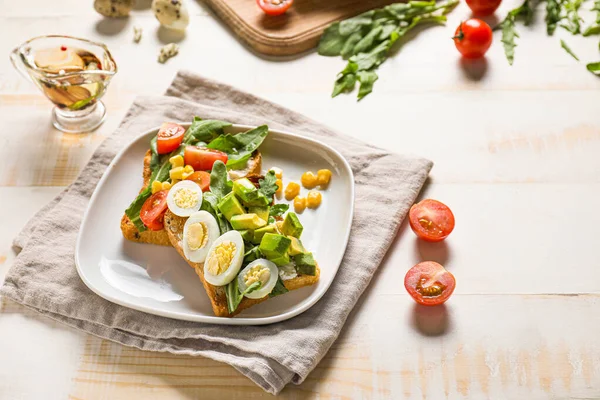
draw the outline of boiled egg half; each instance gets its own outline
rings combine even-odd
[[[174,214],[181,217],[189,217],[200,209],[203,197],[201,187],[193,181],[188,181],[184,180],[173,185],[169,191],[167,198],[167,204],[170,211]]]
[[[225,233],[216,239],[210,248],[204,264],[204,277],[207,282],[215,286],[223,286],[228,284],[236,277],[241,267],[244,256],[244,243],[241,234],[237,231],[233,230]]]
[[[212,245],[219,236],[220,232],[218,224],[213,215],[206,211],[201,210],[195,213],[190,216],[185,223],[183,231],[183,236],[182,245],[185,257],[191,262],[200,263],[204,262]]]
[[[267,296],[272,291],[276,284],[279,276],[278,271],[278,267],[272,262],[266,259],[257,259],[246,266],[238,276],[238,287],[241,293],[242,293],[251,285],[256,282],[261,282],[261,286],[258,289],[246,294],[244,296],[253,299],[258,299]]]

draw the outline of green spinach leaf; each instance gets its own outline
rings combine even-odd
[[[289,291],[285,286],[283,280],[279,277],[276,284],[273,289],[269,294],[269,297],[274,297],[288,292]]]
[[[228,178],[226,165],[221,161],[219,160],[214,163],[210,176],[210,190],[213,194],[217,196],[217,203],[223,197],[229,193],[232,189],[233,184]]]
[[[579,15],[579,10],[583,1],[584,0],[566,0],[564,4],[564,8],[566,12],[566,24],[561,24],[561,26],[570,32],[575,35],[581,33],[581,23],[582,19]]]
[[[218,206],[219,199],[217,195],[211,192],[205,192],[203,196],[203,201],[200,209],[206,211],[213,215],[217,221],[221,235],[228,231],[232,230],[231,226],[227,220],[219,210],[217,204]]]
[[[368,94],[372,92],[374,82],[378,79],[378,75],[373,71],[359,71],[357,74],[357,78],[360,84],[358,95],[359,100],[363,98]]]
[[[224,128],[230,127],[232,124],[228,122],[216,120],[203,120],[199,117],[195,117],[192,123],[185,133],[183,142],[186,144],[195,144],[199,142],[206,142],[206,144],[224,133]]]
[[[587,70],[596,75],[596,76],[600,76],[600,61],[598,62],[588,63],[586,66]]]
[[[125,213],[134,225],[139,232],[143,232],[147,229],[143,223],[140,218],[140,212],[142,207],[145,202],[150,196],[152,194],[150,186],[149,186],[141,192],[125,211]]]
[[[579,59],[566,43],[565,41],[561,39],[560,41],[561,45],[562,48],[570,55],[576,60],[579,61]]]
[[[268,125],[263,125],[245,132],[234,135],[229,134],[220,136],[208,144],[208,148],[219,150],[228,154],[227,168],[231,169],[241,169],[245,168],[248,160],[252,154],[262,143],[268,134]]]
[[[282,204],[276,204],[272,206],[271,207],[269,211],[269,216],[272,217],[276,217],[281,216],[286,212],[288,211],[290,205],[281,203]]]
[[[591,26],[586,29],[582,34],[585,37],[593,35],[596,35],[600,34],[600,25],[594,25],[596,26]]]
[[[318,47],[318,54],[325,56],[336,56],[340,55],[346,41],[346,36],[342,35],[339,29],[340,23],[336,22],[331,25],[326,29],[321,37]]]
[[[262,282],[258,281],[251,284],[245,291],[240,293],[238,286],[238,281],[235,277],[226,287],[226,293],[228,308],[229,313],[233,313],[238,307],[242,300],[245,295],[257,290],[262,286]]]
[[[547,0],[546,7],[546,15],[545,19],[547,26],[547,35],[553,35],[557,25],[562,19],[561,13],[561,9],[563,0]]]

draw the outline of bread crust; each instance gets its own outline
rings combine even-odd
[[[232,317],[244,310],[269,299],[268,295],[259,299],[252,299],[244,297],[234,313],[229,313],[227,305],[227,300],[224,287],[210,285],[205,279],[203,271],[203,263],[193,263],[185,258],[182,246],[183,230],[187,218],[179,217],[167,211],[165,218],[165,227],[171,244],[183,258],[195,271],[202,283],[208,296],[215,315],[221,317]],[[283,281],[285,286],[289,290],[293,290],[314,284],[319,280],[320,274],[319,266],[317,265],[316,276],[302,275],[292,279]]]
[[[165,230],[154,231],[148,230],[140,232],[124,213],[120,223],[120,228],[125,239],[135,242],[167,246],[171,246],[171,243]],[[257,175],[261,173],[262,159],[261,153],[256,150],[248,161],[247,168],[236,173],[235,170],[230,171],[230,175],[235,175],[235,180],[239,176]],[[152,155],[149,149],[145,155],[143,162],[143,186],[140,193],[148,186],[150,180],[151,174],[150,164]]]

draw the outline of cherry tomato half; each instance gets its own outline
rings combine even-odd
[[[193,181],[198,184],[201,188],[203,192],[206,192],[210,190],[210,173],[209,173],[205,171],[196,171],[186,178],[186,180],[190,180]]]
[[[467,4],[472,11],[474,15],[479,16],[487,16],[493,14],[500,4],[502,0],[466,0]]]
[[[456,47],[461,54],[466,58],[479,58],[483,56],[491,46],[492,40],[492,31],[489,25],[483,21],[473,18],[460,23],[453,38]]]
[[[184,136],[185,130],[182,126],[175,123],[163,123],[157,135],[157,150],[158,154],[166,154],[171,152],[175,150],[179,147],[182,142]]]
[[[274,16],[280,15],[286,12],[290,8],[293,3],[293,0],[257,0],[258,5],[267,15]]]
[[[140,212],[140,219],[148,229],[155,231],[162,230],[164,226],[163,222],[165,213],[167,209],[167,200],[168,190],[162,190],[150,196],[144,203]]]
[[[444,303],[452,294],[455,288],[456,282],[454,276],[441,265],[435,262],[430,261],[426,261],[413,266],[407,273],[405,277],[404,284],[406,289],[411,296],[417,303],[428,306],[438,305]]]
[[[444,204],[438,201],[430,199],[425,199],[411,207],[409,214],[409,222],[412,229],[419,239],[431,242],[436,242],[444,240],[453,230],[455,225],[455,220],[452,211]]]
[[[211,171],[214,163],[219,160],[226,164],[228,159],[227,154],[218,150],[211,149],[194,146],[186,146],[184,153],[184,160],[186,165],[191,165],[195,171]]]

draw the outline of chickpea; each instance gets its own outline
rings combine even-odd
[[[300,186],[299,184],[294,182],[289,182],[285,190],[285,197],[287,201],[294,199],[299,194],[300,190]]]

